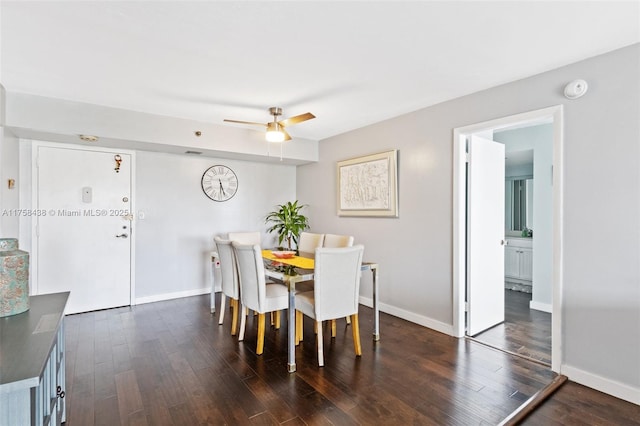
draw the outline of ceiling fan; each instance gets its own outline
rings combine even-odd
[[[291,139],[291,137],[284,128],[315,118],[313,114],[309,112],[291,117],[277,122],[277,118],[282,115],[282,108],[278,107],[269,107],[269,112],[273,117],[273,122],[262,123],[243,121],[238,120],[224,119],[224,122],[227,122],[261,126],[266,128],[266,140],[269,142],[283,142]]]

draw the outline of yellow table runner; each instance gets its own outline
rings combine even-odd
[[[273,260],[281,263],[286,264],[305,269],[314,269],[314,259],[296,256],[288,259],[282,259],[278,258],[272,254],[271,250],[262,250],[262,257],[266,259]]]

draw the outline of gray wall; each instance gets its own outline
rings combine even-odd
[[[0,126],[0,203],[1,207],[0,214],[0,237],[5,238],[18,238],[19,234],[19,215],[17,211],[19,208],[19,192],[18,185],[19,179],[18,154],[19,150],[18,139],[6,128]],[[8,186],[8,179],[15,179],[15,185],[11,190]]]
[[[262,231],[262,243],[266,246],[274,246],[276,237],[266,233],[265,216],[279,204],[295,199],[296,189],[296,168],[292,165],[277,165],[237,160],[181,155],[143,151],[136,151],[135,213],[136,219],[133,224],[135,235],[135,304],[205,293],[210,290],[210,253],[215,247],[212,237],[234,231]],[[202,174],[209,166],[223,164],[233,169],[238,177],[239,185],[238,193],[227,202],[214,202],[205,196],[200,185]],[[20,139],[20,209],[30,209],[32,197],[31,175],[32,165],[32,140]],[[32,233],[31,217],[24,216],[20,218],[20,245],[24,250],[31,251]],[[144,213],[144,220],[139,219],[140,212]]]
[[[309,205],[310,220],[316,231],[348,233],[365,245],[365,258],[381,262],[381,302],[383,310],[446,332],[452,328],[453,309],[452,304],[452,133],[454,128],[560,104],[564,104],[564,190],[562,214],[564,218],[562,330],[562,368],[573,379],[639,402],[640,380],[640,219],[640,44],[632,46],[539,75],[480,92],[321,141],[319,163],[298,167],[298,198]],[[399,219],[344,218],[336,216],[336,161],[395,148],[399,150]],[[590,85],[589,93],[577,100],[569,101],[562,95],[564,85],[577,78],[585,79]]]
[[[275,246],[275,236],[266,233],[265,216],[279,204],[295,199],[295,166],[275,165],[235,160],[208,158],[138,151],[136,155],[136,211],[145,213],[145,220],[137,220],[136,250],[136,299],[148,302],[174,294],[209,288],[210,251],[214,248],[213,237],[236,231],[261,231],[263,246]],[[203,173],[209,166],[223,164],[231,168],[238,177],[238,192],[233,198],[225,202],[214,202],[205,196],[200,184]]]

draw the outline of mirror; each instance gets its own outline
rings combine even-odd
[[[526,228],[531,230],[533,221],[533,177],[517,177],[515,178],[507,178],[506,182],[505,193],[506,198],[505,203],[505,222],[507,231],[513,231],[511,234],[515,232],[519,234]]]

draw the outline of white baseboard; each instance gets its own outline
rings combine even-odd
[[[423,316],[389,305],[383,303],[379,303],[379,310],[389,314],[411,322],[434,330],[449,335],[454,336],[453,325],[443,323],[428,317]],[[359,302],[364,305],[373,308],[373,299],[360,296]]]
[[[197,289],[171,293],[167,293],[156,295],[138,298],[135,299],[135,304],[142,304],[155,302],[187,297],[200,295],[207,294],[211,292],[210,286],[205,288]]]
[[[530,303],[530,309],[532,309],[549,313],[552,313],[552,305],[538,302],[531,300]]]
[[[640,405],[640,388],[638,388],[603,377],[565,364],[561,366],[561,374],[566,375],[569,379],[573,381],[621,399],[635,404]]]

